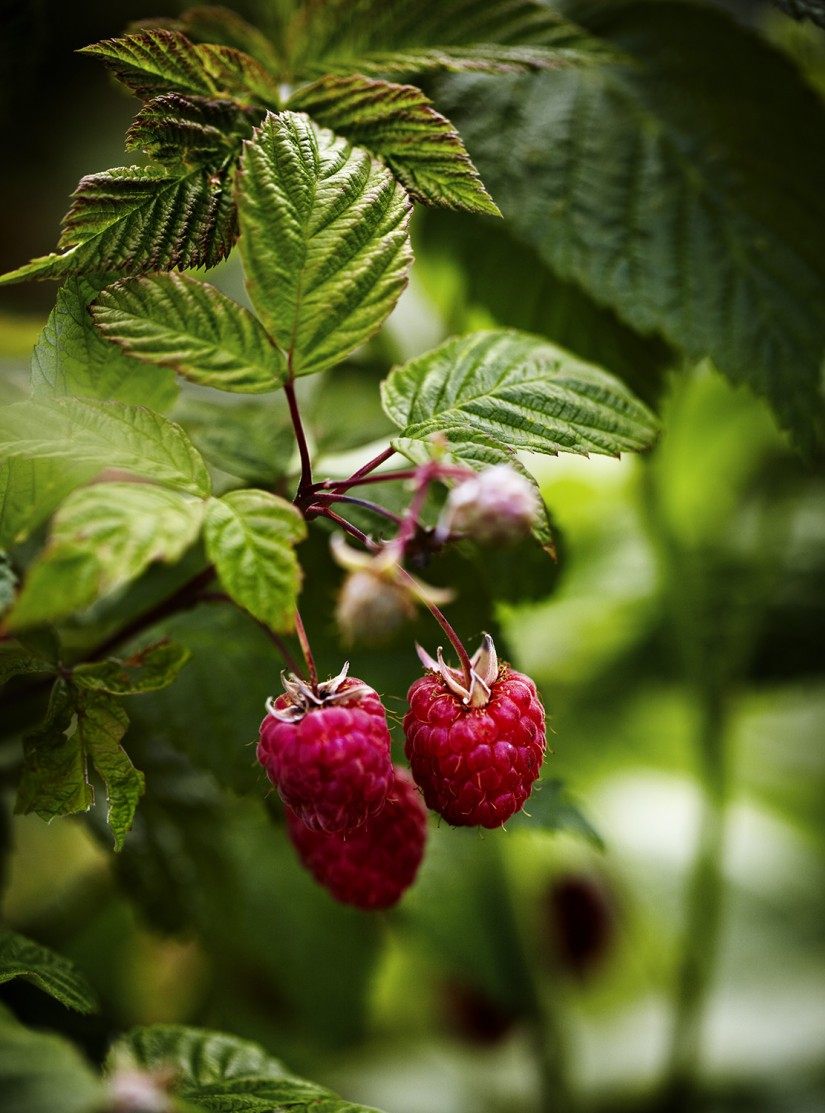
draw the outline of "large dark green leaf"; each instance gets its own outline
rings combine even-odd
[[[673,2],[654,4],[630,1],[581,9],[589,29],[633,57],[633,65],[600,67],[496,82],[476,77],[449,79],[437,100],[457,124],[478,167],[511,226],[563,277],[573,280],[643,333],[657,332],[692,358],[710,355],[725,374],[767,396],[782,421],[807,446],[821,430],[822,407],[819,386],[825,335],[820,307],[825,299],[825,191],[825,113],[786,60],[711,8]]]
[[[105,1097],[104,1089],[96,1075],[74,1046],[61,1037],[48,1033],[30,1030],[9,1016],[0,1013],[0,1088],[4,1113],[57,1113],[92,1113],[102,1107]]]

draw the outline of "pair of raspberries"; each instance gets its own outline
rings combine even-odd
[[[469,675],[419,651],[428,672],[408,689],[409,709],[404,719],[405,751],[412,773],[392,764],[386,715],[380,696],[366,684],[344,673],[313,688],[293,676],[284,677],[285,693],[271,701],[260,731],[258,758],[285,803],[288,833],[304,866],[340,901],[365,909],[390,908],[413,882],[423,855],[426,838],[426,814],[416,784],[428,806],[454,826],[499,827],[522,808],[540,771],[546,747],[545,714],[533,680],[497,661],[492,641],[488,636],[472,661]]]

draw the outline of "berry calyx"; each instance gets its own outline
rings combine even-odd
[[[409,710],[404,719],[405,751],[415,780],[423,792],[426,804],[454,826],[499,827],[523,807],[539,774],[546,748],[545,712],[532,679],[498,662],[493,640],[486,634],[481,647],[472,658],[470,677],[445,665],[440,649],[436,661],[419,647],[419,656],[428,672],[411,686],[408,693]]]
[[[384,708],[378,694],[362,681],[347,676],[348,664],[338,676],[312,687],[294,675],[283,674],[284,693],[267,703],[268,712],[260,727],[257,757],[284,802],[314,831],[346,833],[380,812],[392,780],[390,737]]]
[[[397,768],[382,811],[348,834],[330,834],[311,829],[289,807],[286,812],[288,834],[302,863],[319,883],[327,889],[336,900],[366,910],[387,909],[397,902],[414,881],[424,853],[427,833],[426,811],[411,777],[405,770]]]

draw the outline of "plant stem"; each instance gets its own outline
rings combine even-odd
[[[309,675],[310,683],[313,689],[317,689],[318,683],[318,675],[316,666],[307,635],[300,613],[296,609],[295,616],[295,625],[296,633],[306,664]]]
[[[312,486],[312,475],[311,460],[305,432],[301,418],[294,386],[294,382],[291,379],[284,384],[284,390],[286,397],[298,447],[301,465],[301,475],[296,499],[300,499],[301,495],[308,491]]]
[[[457,654],[464,674],[465,685],[469,690],[472,679],[472,665],[466,649],[457,633],[438,606],[421,593],[415,579],[399,564],[396,573],[399,579],[406,583],[420,601],[425,605],[444,632]]]
[[[725,839],[725,813],[728,777],[724,740],[727,715],[727,702],[722,692],[714,686],[700,692],[700,722],[697,733],[698,752],[703,771],[704,797],[696,853],[686,893],[686,917],[681,967],[675,989],[675,1010],[662,1107],[674,1111],[691,1109],[700,1059],[702,1030],[718,951],[724,889],[723,862]]]
[[[318,509],[319,515],[339,525],[346,533],[363,543],[370,551],[375,551],[379,546],[363,531],[326,506],[319,507],[311,507],[312,510]]]
[[[327,490],[332,491],[344,491],[352,487],[363,485],[415,478],[418,474],[418,469],[414,468],[381,473],[377,475],[365,475],[359,476],[358,473],[344,480],[326,480],[313,484],[313,489],[317,491]]]
[[[313,500],[324,499],[327,506],[339,502],[361,507],[395,522],[400,525],[402,517],[379,504],[372,501],[334,492],[325,493],[320,491],[314,493]]]
[[[357,470],[349,479],[358,479],[370,473],[393,456],[396,450],[391,446],[389,446]]]
[[[84,660],[93,661],[105,658],[122,645],[127,643],[145,631],[177,613],[195,606],[200,601],[202,590],[212,582],[216,574],[213,567],[209,566],[179,587],[174,593],[128,623],[94,648]]]

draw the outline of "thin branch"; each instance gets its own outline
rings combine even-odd
[[[310,683],[313,689],[317,689],[318,683],[318,675],[315,662],[306,632],[300,613],[296,609],[295,616],[295,625],[296,633],[304,657],[309,675]]]
[[[424,595],[420,591],[415,579],[399,564],[396,571],[399,578],[404,581],[419,601],[425,605],[444,632],[457,654],[463,670],[465,682],[468,689],[472,686],[472,666],[469,655],[457,633],[439,607],[433,603]]]
[[[334,503],[340,502],[361,507],[395,522],[399,525],[403,520],[401,516],[381,505],[372,501],[330,491],[332,492],[316,492],[313,496],[314,500],[323,499],[328,506]]]
[[[311,460],[307,440],[300,413],[294,387],[294,383],[290,380],[285,383],[283,388],[288,402],[289,410],[294,430],[299,452],[301,464],[301,476],[298,489],[298,497],[312,487],[312,475]]]
[[[348,534],[361,542],[373,552],[380,547],[364,532],[326,506],[314,506],[309,509],[318,511],[320,516],[324,517],[338,525]]]

